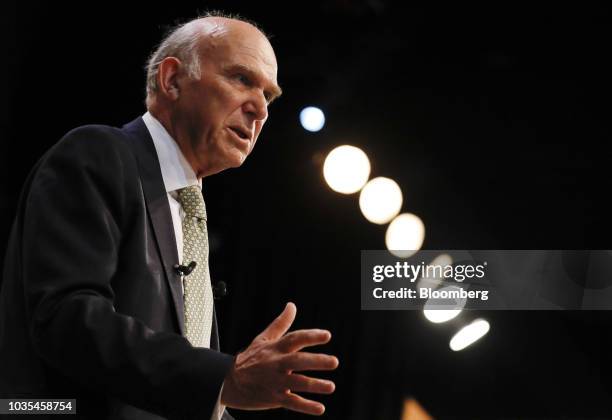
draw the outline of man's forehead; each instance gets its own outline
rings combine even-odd
[[[205,18],[217,20],[206,22],[206,27],[202,27],[203,31],[201,41],[202,52],[204,56],[208,55],[212,59],[216,61],[224,67],[241,66],[255,73],[262,73],[272,83],[277,84],[277,63],[273,48],[263,33],[253,26],[245,22],[224,18]]]
[[[277,68],[276,59],[273,53],[266,53],[266,51],[248,44],[249,43],[239,43],[231,44],[231,53],[229,57],[229,60],[236,64],[240,64],[248,67],[254,71],[262,71],[269,77],[275,81],[276,79]]]

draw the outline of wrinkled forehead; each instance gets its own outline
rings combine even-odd
[[[233,65],[242,65],[263,73],[273,83],[277,83],[277,63],[273,48],[264,34],[251,25],[244,22],[232,21],[231,24],[223,23],[208,27],[208,33],[203,36],[201,45],[203,58],[213,60],[222,66]]]

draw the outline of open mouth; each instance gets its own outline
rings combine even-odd
[[[229,127],[229,129],[235,133],[240,139],[244,140],[248,140],[250,139],[250,135],[245,131],[239,127]]]

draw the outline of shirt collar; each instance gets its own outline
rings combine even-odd
[[[201,188],[201,179],[198,179],[192,167],[187,161],[175,140],[170,135],[162,124],[151,114],[147,111],[142,118],[152,138],[157,154],[166,191],[169,193],[193,185],[199,185]]]

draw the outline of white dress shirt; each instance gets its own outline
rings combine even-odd
[[[147,111],[142,117],[145,124],[152,138],[160,164],[162,176],[169,203],[179,259],[179,264],[182,264],[183,246],[183,239],[182,224],[185,214],[178,199],[178,190],[190,186],[197,185],[202,186],[201,179],[198,179],[193,169],[185,158],[178,145],[159,121]],[[221,417],[225,408],[220,402],[222,385],[211,420],[219,420]]]

